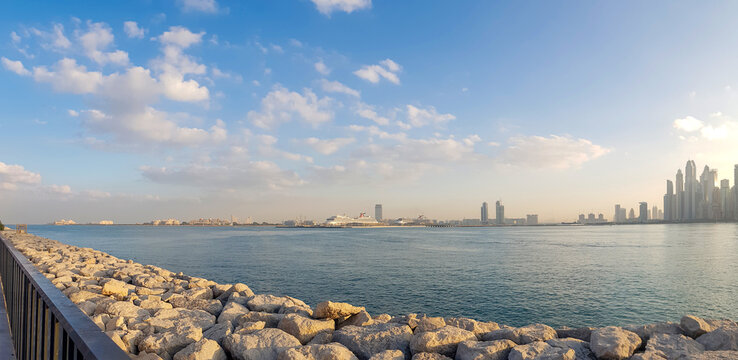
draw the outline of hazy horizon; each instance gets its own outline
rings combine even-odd
[[[47,223],[64,218],[82,222],[136,223],[166,218],[234,217],[273,222],[300,217],[317,220],[336,214],[373,214],[374,204],[382,203],[386,218],[425,216],[438,219],[478,218],[481,202],[503,201],[507,218],[538,214],[541,222],[574,221],[579,213],[600,213],[612,220],[615,203],[635,210],[641,200],[662,208],[666,182],[691,159],[700,173],[706,164],[734,186],[733,170],[738,158],[738,48],[731,45],[738,36],[737,3],[697,3],[647,2],[536,4],[479,1],[455,2],[356,0],[278,0],[263,2],[234,2],[218,0],[182,0],[137,2],[7,3],[0,5],[0,151],[0,219],[5,223]]]

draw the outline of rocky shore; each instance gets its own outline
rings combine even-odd
[[[67,245],[48,239],[5,231],[2,235],[8,239],[60,290],[66,295],[114,341],[134,359],[201,360],[209,359],[268,360],[514,360],[532,359],[563,360],[606,359],[738,359],[738,324],[730,320],[710,320],[687,315],[678,323],[669,322],[627,327],[577,328],[553,328],[541,323],[516,328],[467,318],[432,317],[416,314],[393,316],[386,314],[372,316],[362,307],[327,301],[311,306],[293,297],[256,294],[245,284],[223,284],[117,258],[99,251]]]

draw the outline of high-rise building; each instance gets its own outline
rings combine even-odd
[[[626,209],[621,207],[619,215],[620,221],[621,222],[626,222]]]
[[[375,220],[377,221],[381,221],[383,218],[383,211],[382,204],[376,204],[375,207]]]
[[[526,224],[529,225],[538,225],[538,215],[536,214],[528,214],[530,215],[526,215]]]
[[[487,202],[483,202],[481,209],[481,220],[483,224],[484,224],[488,223],[489,219],[488,214],[488,204]]]
[[[648,213],[649,211],[647,202],[640,202],[639,205],[639,216],[638,220],[641,222],[646,222],[648,219]]]
[[[681,169],[677,171],[676,178],[676,186],[675,190],[676,200],[674,206],[676,209],[674,213],[674,220],[679,220],[683,219],[684,199],[684,178]]]
[[[729,179],[724,179],[720,181],[720,209],[721,213],[719,219],[726,219],[731,217],[731,211],[730,204],[731,206]]]
[[[614,222],[616,223],[620,223],[624,221],[626,219],[621,219],[620,215],[621,211],[621,207],[620,204],[616,204],[615,207],[615,213],[613,219]]]
[[[667,191],[664,197],[664,202],[663,206],[664,212],[664,220],[670,221],[674,220],[673,209],[676,198],[674,194],[673,182],[671,180],[667,180]]]
[[[500,225],[504,224],[505,215],[504,214],[504,205],[501,204],[501,201],[498,200],[496,203],[496,224]]]
[[[629,214],[628,219],[631,220],[635,220],[635,213],[633,208],[631,208],[629,212]]]
[[[738,220],[738,164],[734,165],[734,174],[733,199],[733,215],[736,220]]]
[[[578,219],[578,223],[583,224],[586,222],[586,219],[584,214],[579,214]]]
[[[651,215],[651,219],[656,220],[660,219],[659,218],[659,211],[658,207],[654,205],[652,208]]]
[[[696,178],[696,166],[694,160],[689,160],[686,165],[685,170],[685,196],[684,203],[683,218],[690,220],[696,218],[697,200],[697,188],[698,186]]]

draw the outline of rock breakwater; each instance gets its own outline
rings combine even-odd
[[[81,248],[27,234],[6,232],[2,233],[61,291],[98,325],[108,336],[134,359],[201,360],[210,359],[275,360],[489,360],[560,359],[564,360],[607,359],[738,359],[738,324],[730,320],[710,320],[687,315],[678,323],[661,323],[627,327],[567,328],[556,329],[543,324],[514,327],[457,317],[432,317],[415,314],[396,316],[385,314],[372,316],[363,307],[327,301],[311,306],[293,297],[256,294],[245,284],[221,284],[205,279],[172,272],[155,266],[139,264],[88,248]]]

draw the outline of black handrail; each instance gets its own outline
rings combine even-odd
[[[65,359],[106,360],[130,360],[129,356],[117,345],[85,314],[65,295],[37,270],[33,264],[6,239],[0,234],[0,278],[2,282],[15,352],[18,359]]]

